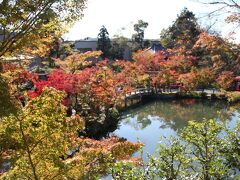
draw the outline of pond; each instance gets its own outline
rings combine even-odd
[[[118,128],[114,132],[115,135],[125,138],[132,142],[142,141],[145,145],[143,149],[143,157],[146,161],[147,153],[153,154],[158,149],[158,145],[161,141],[163,136],[167,137],[174,136],[176,137],[184,127],[186,127],[189,120],[193,120],[200,121],[204,118],[209,119],[214,119],[218,121],[227,121],[228,126],[234,126],[240,112],[240,108],[235,108],[232,106],[230,106],[224,101],[199,100],[193,99],[187,99],[183,100],[160,100],[147,103],[137,107],[137,108],[130,109],[122,113],[121,120],[119,123]],[[139,155],[139,152],[135,154],[135,155]]]

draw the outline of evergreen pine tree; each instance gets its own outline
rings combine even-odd
[[[109,37],[109,34],[105,26],[102,26],[98,35],[97,48],[97,49],[102,51],[103,52],[102,56],[103,58],[110,57],[111,41]]]
[[[136,31],[135,35],[134,33],[132,37],[133,41],[136,41],[134,42],[138,43],[139,46],[142,50],[144,47],[144,32],[147,27],[148,27],[148,23],[143,21],[144,20],[138,20],[138,23],[134,24],[134,30]]]
[[[192,47],[195,43],[198,37],[198,36],[201,32],[200,26],[198,25],[197,20],[195,17],[194,13],[190,11],[186,8],[184,8],[180,15],[179,15],[175,21],[169,28],[162,31],[160,37],[161,41],[160,39],[162,45],[167,48],[177,48],[182,45],[178,43],[180,42],[186,45],[188,49],[191,49]]]

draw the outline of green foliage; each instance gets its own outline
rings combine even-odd
[[[112,59],[123,59],[125,48],[128,47],[128,39],[126,37],[122,36],[115,35],[113,40],[112,42],[111,53]]]
[[[137,42],[140,48],[143,49],[144,46],[143,42],[144,44],[144,32],[147,27],[148,27],[148,23],[143,21],[144,20],[137,20],[139,21],[135,24],[134,25],[134,31],[136,31],[136,33],[132,35],[132,37],[133,41]]]
[[[142,143],[131,143],[116,137],[105,139],[101,141],[85,138],[79,138],[78,131],[85,129],[85,123],[79,115],[74,112],[70,117],[66,117],[66,108],[62,105],[62,101],[66,94],[51,88],[45,88],[40,96],[31,100],[20,110],[16,114],[12,114],[4,118],[0,121],[0,148],[1,162],[7,158],[11,163],[11,169],[3,174],[0,178],[5,179],[62,179],[66,178],[73,179],[93,179],[105,174],[108,165],[114,161],[131,158],[132,154],[142,147]],[[114,108],[110,108],[109,112],[112,116],[117,117],[119,112]],[[2,155],[6,156],[2,160]]]
[[[213,179],[223,179],[233,175],[239,170],[240,165],[239,142],[240,144],[239,121],[233,129],[226,128],[223,123],[219,123],[213,120],[204,120],[203,122],[199,123],[191,121],[187,127],[183,129],[181,134],[180,139],[169,139],[170,144],[161,144],[157,156],[149,155],[149,162],[137,167],[131,163],[116,163],[111,170],[112,176],[116,179],[187,179],[202,179],[206,180]],[[225,136],[223,133],[224,130]]]
[[[68,170],[69,166],[63,163],[60,156],[64,155],[67,150],[74,148],[74,138],[77,134],[76,127],[80,129],[83,128],[79,124],[75,124],[73,128],[69,122],[68,124],[65,117],[65,107],[61,103],[64,94],[52,89],[45,89],[41,96],[32,100],[16,115],[12,115],[3,119],[0,123],[0,129],[1,145],[5,142],[10,142],[7,146],[2,149],[5,150],[10,151],[13,168],[6,174],[6,178],[23,179],[27,178],[34,179],[51,179],[56,176],[60,176],[64,175],[64,171]],[[75,131],[71,131],[72,127]]]
[[[115,108],[109,108],[109,111],[108,109],[110,117],[113,119],[118,119],[120,114],[119,113],[117,109]]]
[[[240,101],[240,92],[226,92],[226,95],[229,102],[232,103]]]
[[[221,142],[220,133],[221,133],[223,129],[223,125],[217,123],[213,120],[206,121],[205,119],[202,123],[198,123],[191,121],[190,120],[188,127],[184,129],[181,135],[184,139],[190,146],[190,148],[193,154],[193,159],[195,163],[200,164],[192,169],[197,173],[200,172],[200,177],[204,179],[217,178],[217,179],[221,178],[226,177],[229,170],[227,166],[225,165],[225,161],[222,157],[222,155],[219,149],[221,146]]]
[[[97,48],[97,49],[102,51],[103,53],[102,57],[104,58],[109,57],[110,57],[111,42],[109,36],[109,34],[105,26],[102,26],[98,35]]]
[[[13,97],[12,99],[10,92],[9,92],[10,90],[7,82],[0,74],[0,121],[2,117],[9,115],[12,113],[15,114],[17,112],[17,108],[15,104],[14,105]]]
[[[161,32],[160,41],[164,47],[169,48],[179,48],[180,45],[183,45],[188,46],[187,49],[190,49],[194,44],[197,39],[197,38],[200,33],[200,29],[194,14],[192,12],[185,8],[177,18],[173,24],[169,28],[164,30]],[[185,42],[185,44],[181,44],[184,42]]]
[[[227,163],[230,167],[234,168],[234,170],[240,170],[240,132],[240,122],[238,121],[233,129],[226,129],[227,136],[226,139],[223,140],[223,146],[221,147],[221,151],[224,153]]]
[[[150,155],[150,166],[154,167],[154,169],[156,169],[154,173],[158,177],[170,179],[175,179],[179,177],[184,177],[188,175],[189,173],[187,167],[188,164],[190,164],[191,159],[186,150],[187,146],[182,143],[179,139],[174,138],[170,138],[169,143],[170,144],[163,145],[165,144],[160,144],[160,149],[159,149],[157,158],[155,157],[151,157]]]
[[[152,178],[152,174],[148,174],[148,176],[145,175],[144,169],[139,169],[139,167],[135,167],[133,163],[131,162],[117,162],[110,168],[111,170],[110,172],[113,178],[113,179],[120,180],[141,180],[150,179]]]
[[[160,33],[160,41],[161,45],[164,45],[162,46],[167,48],[172,46],[170,44],[172,43],[171,34],[169,31],[169,29],[162,29]]]
[[[171,138],[168,144],[161,144],[157,156],[149,155],[149,162],[145,164],[136,164],[128,162],[121,162],[115,163],[111,170],[114,179],[140,179],[144,180],[146,179],[153,180],[161,178],[162,179],[176,179],[179,177],[189,177],[189,171],[187,168],[191,160],[187,154],[186,147],[180,140],[175,138]]]
[[[68,56],[68,55],[72,54],[73,48],[72,50],[73,44],[68,42],[69,43],[63,42],[65,41],[61,38],[57,38],[55,37],[53,42],[52,45],[51,49],[48,55],[49,57],[50,58],[60,58],[62,60]],[[50,59],[48,60],[50,61]]]
[[[33,49],[38,49],[40,45],[44,42],[43,40],[48,37],[55,36],[59,37],[63,33],[64,33],[68,26],[77,20],[82,17],[82,11],[85,7],[86,0],[28,0],[30,1],[22,0],[3,0],[0,4],[0,29],[3,39],[0,43],[0,57],[4,55],[10,55],[21,52],[25,47]]]

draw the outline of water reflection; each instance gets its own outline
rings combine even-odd
[[[229,119],[233,112],[228,107],[227,103],[220,101],[206,101],[191,99],[181,100],[161,101],[157,101],[149,103],[137,108],[129,110],[122,115],[122,124],[132,126],[136,130],[140,130],[145,128],[150,125],[151,125],[152,119],[158,119],[164,123],[158,128],[170,128],[174,130],[174,131],[178,131],[187,125],[188,120],[193,120],[200,121],[204,118],[209,119],[223,119],[221,120]]]
[[[131,109],[127,111],[122,114],[122,120],[121,120],[117,130],[114,133],[119,136],[126,138],[131,141],[135,142],[139,139],[141,141],[146,144],[145,149],[147,152],[151,153],[155,152],[156,148],[161,136],[177,136],[181,129],[184,128],[189,120],[193,120],[200,121],[204,118],[208,119],[225,120],[230,119],[228,120],[236,119],[238,112],[236,109],[240,109],[238,104],[234,106],[229,107],[227,103],[223,101],[210,101],[202,100],[189,99],[185,100],[177,100],[157,101],[146,104],[141,106],[137,108]]]

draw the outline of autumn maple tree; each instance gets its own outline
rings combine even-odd
[[[19,178],[44,179],[63,178],[67,177],[76,178],[90,177],[100,173],[104,173],[109,163],[126,158],[130,158],[132,154],[142,146],[138,143],[134,144],[127,142],[121,142],[118,138],[114,138],[103,141],[79,138],[77,131],[84,128],[84,121],[79,115],[74,114],[70,117],[66,118],[66,109],[62,104],[62,100],[64,97],[64,93],[51,88],[45,88],[39,97],[33,99],[23,108],[18,111],[15,115],[13,114],[1,120],[0,127],[1,153],[6,152],[9,154],[12,161],[12,169],[2,175],[5,178]],[[76,153],[74,159],[69,159],[67,153],[69,152]],[[93,166],[98,168],[93,170]]]
[[[56,58],[55,63],[60,66],[60,68],[67,72],[74,74],[78,70],[82,70],[87,67],[93,64],[92,61],[97,61],[100,55],[102,55],[102,52],[100,51],[89,51],[85,53],[74,53],[69,56],[63,60],[59,59],[57,59]]]

